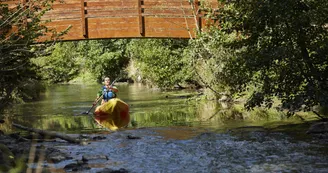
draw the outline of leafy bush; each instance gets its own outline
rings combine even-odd
[[[128,55],[134,60],[136,66],[141,74],[143,78],[145,83],[149,84],[155,87],[166,88],[173,88],[174,85],[182,83],[191,78],[191,74],[189,70],[189,63],[186,58],[183,57],[183,52],[185,48],[188,44],[188,40],[168,39],[142,39],[131,41],[127,48]]]
[[[32,61],[37,64],[39,68],[38,71],[44,80],[46,80],[51,83],[66,82],[70,80],[77,75],[79,71],[79,67],[76,61],[77,61],[79,54],[77,51],[73,51],[76,49],[76,45],[72,42],[65,42],[61,43],[57,43],[55,46],[54,50],[51,55],[37,58]]]
[[[231,42],[236,38],[236,34],[227,34],[218,29],[213,28],[207,32],[204,32],[199,35],[197,39],[192,40],[187,50],[187,54],[193,67],[193,71],[195,75],[194,79],[206,89],[206,93],[207,97],[211,99],[215,99],[219,98],[224,91],[228,90],[229,86],[224,83],[225,79],[230,79],[228,72],[225,68],[227,64],[231,62],[234,57],[234,50],[224,46]]]

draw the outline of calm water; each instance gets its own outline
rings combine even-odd
[[[66,133],[79,133],[87,131],[101,130],[96,127],[90,117],[93,111],[88,115],[80,114],[87,111],[92,107],[92,103],[96,97],[96,93],[100,89],[100,85],[55,85],[48,88],[47,92],[43,95],[40,101],[18,105],[7,112],[7,117],[14,122],[40,129],[62,131]],[[162,92],[158,90],[148,89],[140,85],[118,84],[119,92],[118,97],[130,105],[130,113],[132,121],[129,127],[156,127],[160,126],[201,125],[209,126],[208,122],[202,122],[202,118],[205,119],[209,117],[199,117],[203,115],[197,113],[195,102],[191,102],[185,99],[196,92],[190,91],[184,91]],[[217,110],[213,104],[208,110],[204,110],[203,112],[213,113]]]
[[[143,86],[136,84],[131,85],[125,84],[118,85],[119,90],[118,97],[130,105],[130,113],[132,122],[128,127],[160,127],[183,126],[189,126],[201,128],[209,128],[224,131],[228,129],[236,127],[261,125],[259,126],[274,126],[286,123],[300,123],[295,120],[287,120],[281,121],[278,114],[275,118],[268,119],[271,121],[264,119],[248,121],[247,120],[237,121],[233,118],[227,118],[232,111],[226,111],[222,112],[221,106],[213,102],[206,103],[194,101],[194,99],[189,100],[188,98],[197,94],[195,91],[177,91],[163,92],[158,90],[148,89]],[[88,115],[80,114],[87,111],[92,107],[92,103],[96,97],[96,94],[101,85],[54,85],[47,90],[40,101],[18,105],[8,111],[6,116],[11,121],[39,129],[61,131],[67,133],[78,133],[90,131],[101,130],[95,125],[90,117],[93,111]]]
[[[60,131],[68,134],[77,135],[84,133],[91,135],[102,135],[105,139],[98,141],[94,141],[86,146],[80,146],[63,142],[59,143],[43,143],[42,145],[53,146],[62,151],[71,154],[73,158],[56,164],[44,163],[44,167],[55,169],[55,172],[66,172],[64,168],[66,164],[75,163],[85,155],[105,155],[109,159],[87,164],[91,169],[82,172],[96,172],[106,168],[117,169],[124,168],[131,172],[262,172],[328,172],[328,149],[327,142],[305,134],[307,126],[300,123],[296,120],[264,119],[248,121],[225,118],[226,113],[220,113],[221,107],[212,102],[204,104],[188,100],[187,95],[196,94],[192,91],[163,92],[156,90],[151,90],[139,85],[132,85],[122,84],[118,85],[119,91],[118,97],[130,104],[130,113],[132,121],[128,128],[113,133],[96,126],[88,115],[80,115],[91,107],[97,91],[100,87],[99,85],[92,86],[76,85],[57,85],[49,88],[40,101],[18,105],[7,113],[6,119],[20,124],[39,129]],[[137,140],[127,139],[127,135],[136,136],[142,138]]]

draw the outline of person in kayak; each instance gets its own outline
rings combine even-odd
[[[105,77],[104,82],[104,84],[106,85],[102,86],[101,90],[97,93],[97,97],[93,104],[94,105],[96,105],[99,99],[102,97],[102,100],[101,105],[105,103],[109,100],[113,98],[116,98],[118,90],[117,87],[110,83],[110,79],[109,77]]]

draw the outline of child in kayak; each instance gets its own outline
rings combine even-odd
[[[100,98],[101,96],[102,98],[102,100],[101,105],[105,103],[109,100],[113,98],[117,98],[116,97],[118,90],[116,86],[113,86],[113,84],[110,84],[110,78],[108,77],[107,76],[104,80],[104,84],[105,84],[97,94],[97,97],[93,104],[94,105],[96,105],[98,101]]]

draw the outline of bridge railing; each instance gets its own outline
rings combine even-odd
[[[55,29],[61,31],[71,27],[67,34],[63,36],[62,40],[78,40],[89,39],[114,38],[194,38],[196,34],[196,30],[200,30],[204,28],[206,24],[206,20],[204,16],[206,12],[200,10],[200,0],[57,0],[52,4],[52,9],[43,15],[42,20],[51,20],[45,25],[50,29]],[[28,0],[1,0],[0,3],[9,4],[13,9],[16,4],[28,3]],[[216,0],[206,0],[207,5],[215,9],[217,5]]]

